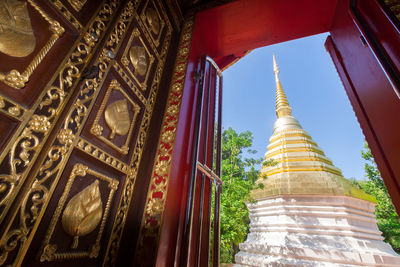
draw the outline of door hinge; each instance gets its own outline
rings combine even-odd
[[[198,70],[195,70],[194,72],[193,79],[197,82],[201,81],[203,79],[204,73],[202,69]]]

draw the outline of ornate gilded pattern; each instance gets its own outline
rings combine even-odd
[[[6,83],[7,85],[16,89],[22,89],[29,80],[31,75],[55,43],[63,34],[65,30],[60,24],[60,23],[53,19],[48,16],[36,3],[31,0],[26,0],[49,24],[49,29],[53,34],[47,42],[34,58],[32,61],[22,73],[14,69],[5,74],[0,72],[0,81]]]
[[[26,109],[22,106],[13,101],[1,96],[0,97],[0,112],[2,112],[18,120],[22,120],[26,111]]]
[[[141,91],[137,89],[137,87],[132,81],[129,76],[118,63],[119,62],[114,62],[114,65],[113,65],[115,69],[121,77],[129,86],[131,90],[132,90],[142,103],[146,104],[147,102],[146,98],[143,95]]]
[[[94,146],[88,142],[81,138],[80,137],[79,141],[76,146],[77,148],[86,153],[108,165],[116,169],[121,172],[125,173],[129,173],[129,168],[126,164],[95,146]]]
[[[91,133],[111,147],[119,152],[126,155],[129,151],[129,147],[128,145],[130,141],[137,116],[140,111],[139,105],[135,103],[123,89],[122,89],[120,84],[115,80],[113,80],[108,88],[95,119],[93,124],[91,128]],[[111,104],[106,107],[110,95],[113,90],[118,90],[124,97],[124,101],[128,100],[130,102],[132,113],[133,111],[133,116],[130,120],[128,110],[125,110],[125,114],[128,114],[128,117],[126,121],[124,121],[126,130],[126,134],[122,134],[122,127],[121,123],[118,125],[120,129],[116,129],[117,122],[122,122],[123,118],[120,114],[116,116],[111,116],[111,107],[119,108],[114,105],[116,102]],[[100,118],[104,113],[105,120],[111,131],[110,135],[107,137],[103,137],[103,127],[99,123]],[[124,144],[120,147],[115,144],[112,140],[114,137],[115,133],[127,136]],[[125,103],[126,108],[128,108],[126,101]]]
[[[166,21],[167,29],[166,35],[163,42],[160,54],[160,61],[156,69],[154,79],[151,86],[149,96],[146,105],[146,109],[143,116],[142,123],[139,129],[138,137],[130,163],[130,167],[131,171],[128,175],[124,186],[122,195],[115,219],[106,253],[105,259],[103,263],[104,266],[115,265],[121,237],[125,224],[127,216],[127,211],[131,204],[134,186],[139,166],[141,159],[147,133],[157,93],[159,89],[159,85],[165,62],[171,38],[172,27],[169,21]],[[148,41],[150,37],[146,31],[143,32]],[[144,25],[138,25],[144,28]]]
[[[126,69],[133,78],[140,86],[140,90],[146,91],[150,70],[154,61],[154,57],[149,51],[146,45],[143,40],[140,36],[140,32],[136,27],[133,32],[129,40],[122,57],[121,62],[126,68]],[[131,46],[134,39],[139,40],[141,46]],[[139,82],[138,75],[145,77],[143,82]],[[142,51],[140,59],[139,57],[139,52],[135,53],[132,51]],[[134,70],[133,73],[129,67],[130,63],[133,67]]]
[[[64,191],[59,201],[55,212],[51,221],[42,246],[43,247],[40,261],[51,261],[60,259],[83,258],[85,257],[96,258],[101,247],[100,243],[104,228],[109,212],[112,200],[115,192],[118,188],[119,183],[118,181],[93,170],[84,165],[79,163],[74,166],[71,173]],[[57,223],[60,223],[60,216],[71,188],[77,176],[85,177],[88,175],[98,178],[90,185],[70,199],[63,212],[62,218],[61,222],[64,230],[70,235],[74,237],[71,247],[72,251],[64,252],[57,252],[57,244],[51,244],[51,240]],[[88,234],[98,228],[99,222],[100,224],[95,243],[91,245],[89,251],[75,251],[78,247],[78,237]],[[110,190],[106,205],[103,212],[98,180],[107,182]]]
[[[165,26],[165,22],[163,18],[161,17],[159,9],[156,4],[152,1],[147,1],[144,8],[143,9],[140,16],[143,22],[148,30],[150,34],[150,36],[157,48],[160,44],[161,33],[162,33]],[[166,16],[165,11],[163,8],[162,11],[165,18]],[[160,1],[157,1],[159,5],[160,5]]]
[[[75,86],[99,39],[92,38],[94,33],[100,37],[104,34],[118,4],[118,0],[107,0],[102,5],[97,16],[91,21],[87,31],[76,44],[58,74],[47,89],[43,91],[39,99],[41,99],[33,115],[26,123],[21,126],[22,130],[15,140],[11,141],[12,146],[7,157],[0,160],[9,162],[10,169],[5,173],[0,174],[0,188],[7,190],[0,200],[2,211],[0,215],[0,221],[2,221],[20,186],[27,176],[33,164],[29,164],[34,161],[48,136],[46,133],[52,129],[65,103],[71,95],[71,89]],[[30,189],[24,196],[11,216],[6,228],[0,239],[0,264],[17,265],[22,259],[27,247],[30,243],[40,221],[60,175],[60,170],[64,167],[65,158],[73,146],[78,140],[75,135],[80,128],[94,93],[98,85],[99,80],[103,79],[104,75],[97,78],[86,80],[80,91],[73,112],[69,114],[64,126],[57,134],[54,145],[47,150],[47,156],[37,174],[32,173],[36,178],[26,187]],[[104,74],[110,61],[104,54],[100,58],[99,69]]]
[[[63,16],[79,31],[84,27],[81,24],[68,10],[60,1],[61,0],[50,0],[50,1]]]
[[[75,11],[79,12],[85,4],[86,4],[87,0],[68,0],[68,3],[73,7]]]
[[[23,57],[27,56],[34,51],[36,45],[36,41],[28,11],[27,4],[26,2],[22,2],[15,0],[4,0],[0,2],[0,52],[1,52],[13,57]]]
[[[119,17],[100,51],[98,58],[92,64],[99,68],[97,77],[85,79],[79,88],[75,89],[74,98],[71,102],[70,108],[54,136],[43,151],[45,157],[37,162],[38,166],[30,175],[32,179],[25,182],[27,191],[21,201],[16,204],[0,240],[0,265],[20,265],[41,222],[45,224],[44,213],[51,200],[66,167],[73,152],[79,150],[105,163],[121,173],[121,194],[114,218],[107,223],[112,223],[111,234],[105,252],[104,265],[111,265],[115,263],[121,237],[127,217],[127,212],[131,204],[136,179],[158,90],[171,37],[172,28],[168,20],[164,20],[165,26],[162,36],[163,43],[157,52],[149,33],[140,19],[137,26],[143,34],[142,38],[149,44],[158,60],[154,70],[154,79],[148,81],[148,92],[145,98],[136,87],[136,81],[122,69],[113,55],[117,55],[120,47],[131,25],[133,18],[139,18],[135,10],[137,2],[127,1]],[[49,133],[52,129],[80,76],[82,71],[90,61],[97,44],[106,30],[108,24],[117,8],[119,0],[106,0],[100,11],[88,25],[87,32],[81,33],[82,39],[77,41],[76,44],[56,78],[42,94],[36,111],[32,111],[33,115],[21,129],[21,139],[16,140],[15,147],[9,149],[14,153],[11,157],[10,166],[16,165],[16,170],[10,173],[16,177],[12,194],[18,191],[18,187],[25,179]],[[93,109],[96,100],[110,70],[114,66],[116,72],[121,76],[145,107],[141,121],[137,125],[137,140],[131,149],[132,153],[128,166],[79,136],[84,127],[91,127],[92,122],[86,122]],[[44,261],[49,261],[87,257],[94,258],[98,256],[100,248],[96,240],[91,248],[84,250],[79,249],[63,251],[61,244],[52,241],[51,233],[45,237],[40,257]],[[62,212],[69,197],[74,197],[68,193],[74,182],[68,180],[69,186],[63,187],[65,197],[59,200],[57,208],[58,219],[52,218],[49,228],[49,233],[54,224],[61,223]],[[75,177],[86,178],[82,171]],[[12,196],[4,203],[12,203]],[[108,213],[105,208],[103,214]],[[103,222],[100,222],[99,231]],[[5,183],[8,190],[9,184]]]
[[[180,108],[188,60],[191,44],[194,19],[192,17],[185,22],[182,29],[181,37],[178,48],[178,53],[173,74],[165,113],[162,124],[161,135],[158,145],[155,162],[153,168],[149,189],[145,206],[137,248],[139,258],[144,254],[143,250],[146,246],[144,240],[150,238],[154,239],[157,244],[163,215],[168,186],[170,166],[173,153]]]

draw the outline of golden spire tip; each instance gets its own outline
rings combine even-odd
[[[279,71],[275,56],[274,52],[273,54],[273,62],[274,72],[275,74],[279,73]]]

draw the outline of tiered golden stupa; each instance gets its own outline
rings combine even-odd
[[[277,118],[264,160],[273,160],[274,165],[262,168],[260,178],[257,182],[264,184],[263,189],[253,190],[252,195],[258,202],[247,204],[250,211],[250,232],[245,242],[239,245],[240,251],[235,257],[237,266],[374,266],[400,266],[400,258],[389,245],[383,242],[383,238],[377,226],[374,213],[375,209],[375,199],[361,190],[343,177],[341,172],[323,152],[292,115],[292,111],[278,76],[279,72],[275,57],[273,57],[274,70],[276,82],[276,110]]]
[[[264,184],[264,189],[254,190],[253,196],[256,200],[267,196],[293,194],[340,195],[352,196],[357,198],[374,201],[373,197],[368,195],[342,176],[341,170],[334,166],[330,160],[312,139],[310,135],[303,129],[299,123],[292,115],[292,111],[279,79],[279,70],[276,61],[275,56],[273,56],[274,69],[276,84],[276,110],[277,118],[267,151],[265,155],[265,160],[273,160],[276,165],[269,167],[263,167],[260,173],[268,175],[266,180],[261,179],[257,182]],[[311,171],[313,175],[306,175],[310,173]]]

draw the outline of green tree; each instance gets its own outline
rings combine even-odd
[[[390,244],[396,252],[400,253],[400,225],[399,218],[393,205],[375,162],[367,143],[365,143],[365,150],[362,151],[362,158],[366,160],[365,167],[365,171],[367,180],[358,181],[360,188],[377,199],[377,204],[375,213],[378,221],[378,229],[382,232],[386,242]]]
[[[255,186],[255,182],[260,174],[257,168],[262,162],[262,158],[256,159],[244,156],[246,151],[249,156],[253,155],[257,152],[251,149],[253,138],[252,133],[248,131],[239,133],[230,128],[222,132],[222,179],[224,182],[221,198],[221,244],[220,248],[221,254],[221,262],[229,263],[233,261],[235,255],[238,251],[238,245],[245,240],[249,226],[249,212],[245,204],[246,201],[251,201],[250,192]]]

